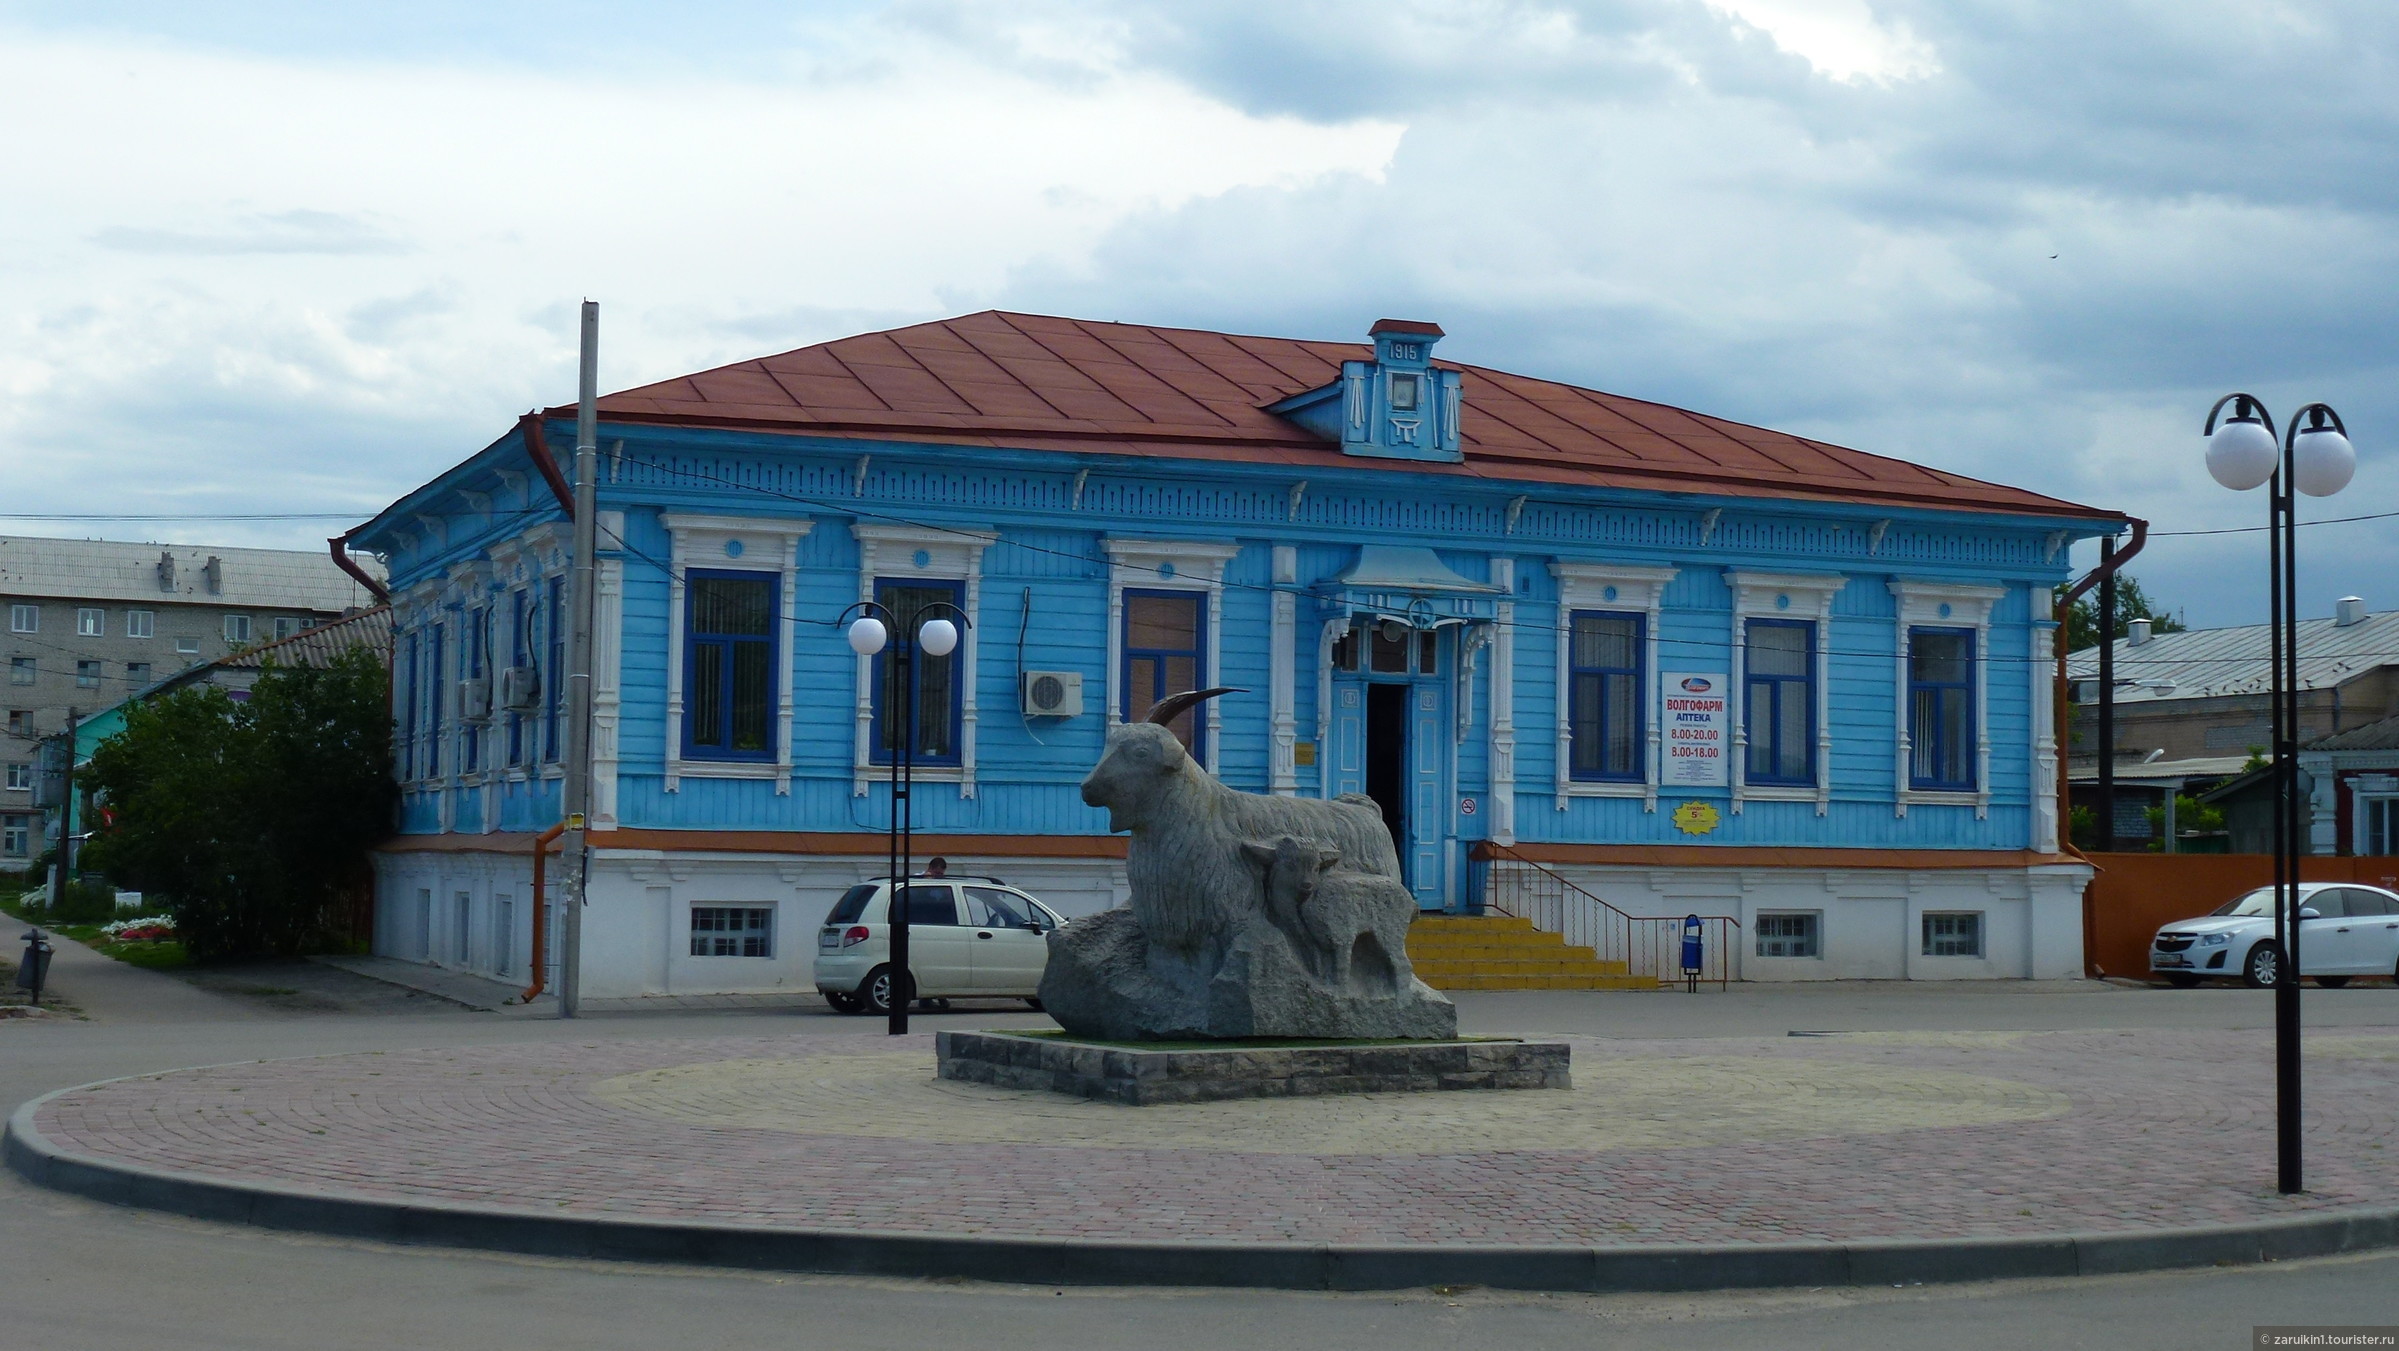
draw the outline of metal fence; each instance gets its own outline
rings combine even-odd
[[[1665,986],[1685,981],[1680,955],[1686,916],[1639,916],[1625,913],[1544,865],[1522,856],[1509,846],[1485,844],[1489,857],[1480,862],[1482,904],[1486,912],[1530,920],[1535,929],[1560,934],[1568,945],[1591,948],[1601,963],[1621,963],[1629,975],[1655,979]],[[1729,980],[1736,918],[1699,915],[1701,936],[1699,981],[1724,987]]]

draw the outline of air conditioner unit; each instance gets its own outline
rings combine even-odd
[[[1083,713],[1082,675],[1076,672],[1030,671],[1022,675],[1022,713],[1029,717],[1078,717]]]
[[[538,668],[530,666],[510,666],[499,671],[499,700],[501,707],[509,711],[521,713],[536,710],[540,705],[542,693]]]
[[[487,677],[474,677],[460,680],[460,716],[466,720],[477,721],[488,719],[491,714],[491,684]]]

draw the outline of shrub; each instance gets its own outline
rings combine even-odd
[[[364,871],[367,849],[390,831],[395,803],[387,674],[376,653],[356,647],[325,669],[268,667],[244,704],[216,687],[187,688],[131,707],[125,730],[101,745],[92,758],[92,779],[115,817],[87,846],[85,861],[138,890],[170,896],[175,929],[195,958],[298,953],[321,947],[331,940],[339,891]]]

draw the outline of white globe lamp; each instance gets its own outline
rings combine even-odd
[[[883,650],[887,637],[886,628],[881,621],[870,615],[859,616],[850,624],[846,635],[849,646],[860,656],[871,656]]]
[[[935,618],[925,622],[918,631],[918,643],[927,654],[936,657],[946,657],[956,648],[959,636],[958,630],[952,622],[943,618]]]
[[[2305,428],[2298,432],[2293,443],[2293,485],[2299,492],[2316,497],[2328,497],[2344,489],[2352,480],[2356,467],[2356,454],[2350,442],[2332,425]]]
[[[2209,437],[2206,458],[2208,471],[2221,485],[2239,492],[2262,486],[2271,479],[2278,465],[2279,455],[2273,434],[2257,418],[2236,418],[2223,422]]]

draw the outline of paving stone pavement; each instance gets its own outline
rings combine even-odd
[[[907,1232],[1153,1241],[1241,1239],[1349,1243],[1645,1244],[1923,1239],[2180,1228],[2399,1202],[2399,1034],[2327,1032],[2307,1042],[2309,1193],[2288,1199],[2273,1192],[2272,1038],[2261,1031],[1866,1033],[1824,1037],[1640,1040],[1573,1039],[1576,1090],[1427,1094],[1132,1107],[936,1080],[931,1039],[808,1035],[477,1047],[272,1061],[153,1075],[72,1090],[42,1104],[34,1123],[57,1147],[174,1172],[416,1202],[511,1207],[533,1212]]]

